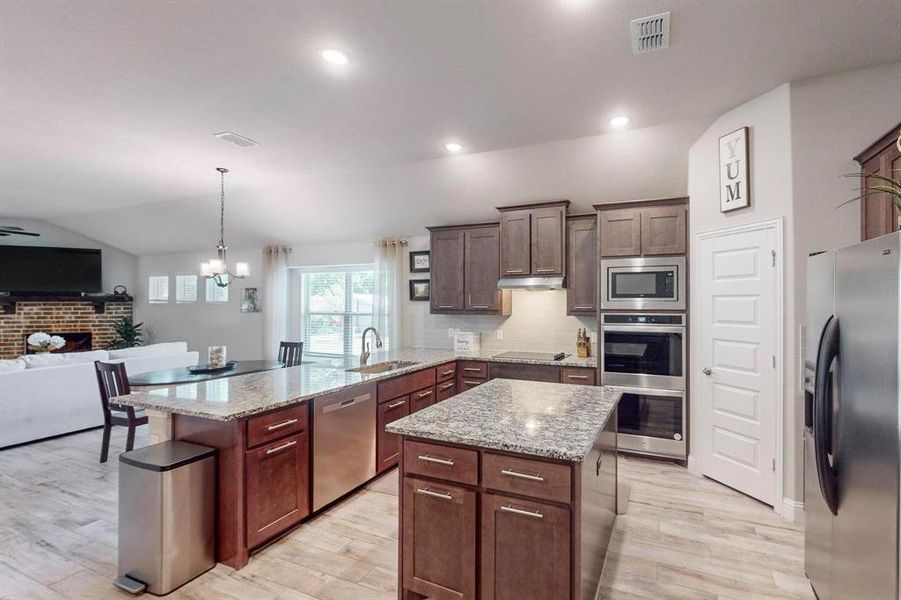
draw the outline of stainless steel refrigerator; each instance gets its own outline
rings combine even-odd
[[[899,388],[899,341],[901,233],[894,233],[848,247],[811,256],[808,260],[805,371],[805,567],[819,600],[899,600],[899,481],[901,477],[899,414],[901,395]]]

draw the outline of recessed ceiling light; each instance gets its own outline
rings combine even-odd
[[[336,49],[325,49],[320,52],[321,58],[327,62],[336,65],[346,65],[349,61],[348,55]]]
[[[455,142],[451,142],[444,145],[448,152],[454,153],[458,153],[462,151],[464,147],[460,144]]]
[[[629,124],[630,118],[626,116],[618,116],[611,118],[609,122],[611,126],[616,128],[620,128],[624,127]]]

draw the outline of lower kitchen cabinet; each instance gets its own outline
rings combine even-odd
[[[296,524],[309,514],[309,443],[307,431],[276,441],[246,452],[246,485],[247,547],[255,547]]]
[[[533,600],[564,599],[571,597],[571,518],[569,509],[544,503],[489,493],[484,493],[481,500],[481,599],[486,600]]]
[[[433,386],[428,388],[416,391],[410,394],[410,414],[414,413],[435,403],[435,386]]]
[[[456,391],[456,384],[453,380],[436,384],[436,403],[447,399],[455,395]]]
[[[387,424],[404,417],[410,414],[410,403],[409,396],[402,397],[379,404],[377,410],[377,438],[376,442],[377,452],[376,472],[380,473],[396,465],[398,461],[400,450],[400,439],[397,435],[388,433],[384,430]]]
[[[456,486],[436,483],[406,476],[403,481],[403,557],[403,585],[406,590],[437,600],[467,600],[476,598],[477,495],[475,491]]]

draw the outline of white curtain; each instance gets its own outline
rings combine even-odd
[[[397,350],[402,348],[404,344],[402,305],[404,287],[403,269],[406,240],[382,240],[377,242],[374,264],[374,288],[373,325],[378,329],[384,344],[384,349]]]
[[[262,289],[263,319],[263,359],[276,361],[280,342],[287,339],[288,305],[288,259],[291,249],[283,246],[270,246],[263,249]]]

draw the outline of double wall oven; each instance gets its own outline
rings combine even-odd
[[[623,390],[618,419],[620,448],[635,452],[683,459],[687,456],[684,427],[686,416],[685,404],[687,343],[684,313],[655,314],[649,313],[601,313],[601,346],[600,363],[603,383]]]

